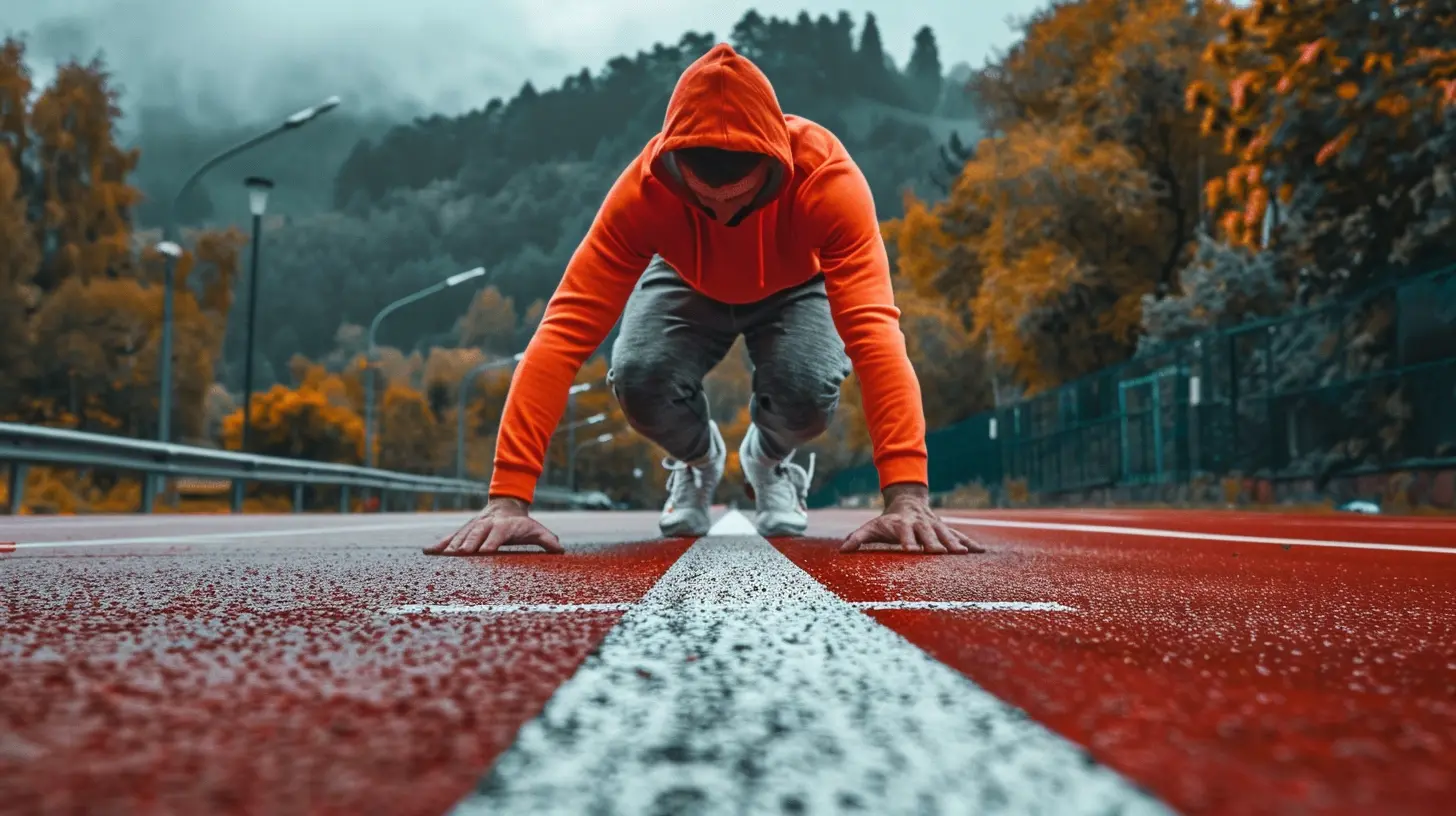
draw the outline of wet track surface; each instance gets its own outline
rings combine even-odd
[[[762,812],[931,812],[1442,813],[1456,791],[1456,529],[1449,521],[1112,511],[965,514],[966,527],[990,548],[985,556],[927,557],[884,552],[838,555],[835,541],[868,516],[835,510],[817,515],[808,540],[764,542],[731,523],[704,541],[656,540],[654,514],[549,515],[569,554],[428,559],[418,548],[456,527],[464,515],[0,519],[0,540],[20,543],[0,563],[0,813],[293,813],[736,812],[735,802]]]

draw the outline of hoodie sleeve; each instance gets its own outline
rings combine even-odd
[[[922,395],[899,324],[900,312],[894,302],[889,262],[869,185],[858,167],[847,158],[824,165],[810,185],[809,213],[820,239],[819,254],[833,319],[857,375],[881,488],[900,483],[929,484]]]
[[[532,502],[549,442],[564,411],[570,386],[587,358],[597,350],[619,318],[634,287],[652,257],[651,230],[646,227],[641,187],[642,170],[639,156],[614,183],[583,240],[574,253],[512,378],[497,437],[490,494]]]

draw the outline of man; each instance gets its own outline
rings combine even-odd
[[[499,430],[488,505],[475,519],[424,552],[468,555],[522,543],[561,553],[560,541],[527,514],[547,450],[576,374],[621,317],[622,327],[612,352],[608,380],[631,426],[668,452],[668,494],[659,525],[666,536],[700,536],[708,533],[710,504],[725,469],[726,445],[709,413],[701,382],[742,334],[753,365],[752,425],[740,449],[740,464],[757,507],[755,523],[762,536],[802,534],[807,526],[805,502],[810,473],[792,461],[793,452],[826,429],[851,366],[858,373],[884,499],[883,513],[845,540],[845,552],[869,543],[897,544],[906,551],[936,553],[982,551],[969,538],[941,523],[929,506],[924,422],[919,385],[907,356],[892,293],[889,265],[867,181],[835,136],[817,124],[782,112],[765,74],[726,44],[719,44],[684,71],[672,95],[662,130],[618,178],[573,257],[513,378]]]

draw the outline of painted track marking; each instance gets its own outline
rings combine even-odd
[[[395,606],[379,610],[384,615],[419,614],[507,614],[514,613],[559,614],[579,612],[626,612],[636,605],[628,603],[534,604],[517,603],[513,604],[445,604],[439,605],[419,604]],[[1075,608],[1052,602],[1025,602],[1013,601],[991,602],[957,601],[947,602],[925,601],[888,601],[884,602],[854,602],[849,605],[857,609],[869,611],[890,610],[926,610],[949,611],[971,610],[992,611],[1035,611],[1076,612]],[[730,604],[716,607],[720,612],[749,608]]]
[[[224,532],[188,535],[154,536],[100,539],[83,539],[37,542],[20,542],[16,544],[17,549],[24,550],[28,549],[159,544],[211,544],[260,539],[333,535],[344,533],[358,533],[430,529],[437,529],[459,523],[448,519],[381,525],[363,525],[339,527],[327,526],[271,530]]]
[[[511,604],[446,605],[428,605],[424,604],[396,606],[381,610],[383,614],[391,615],[404,614],[477,614],[544,613],[548,614],[580,612],[624,612],[631,608],[631,604],[624,603],[544,604],[533,604],[517,603]]]
[[[960,525],[1001,528],[1119,535],[1187,540],[1316,547],[1428,553],[1456,555],[1456,547],[1442,547],[1413,545],[1254,536],[1118,526],[957,517],[943,517],[944,522]]]
[[[757,536],[757,530],[752,521],[743,513],[735,509],[730,509],[721,516],[717,522],[713,524],[709,531],[708,536]]]
[[[836,812],[847,809],[878,813],[960,810],[1029,813],[1168,813],[1164,806],[1112,771],[1089,760],[1081,748],[1057,736],[833,594],[760,537],[700,539],[687,550],[522,731],[456,813]]]
[[[509,614],[513,613],[558,614],[581,612],[625,612],[637,605],[628,603],[533,604],[518,603],[514,604],[410,604],[384,608],[379,613],[386,615],[417,614]],[[854,608],[867,611],[892,610],[925,610],[948,611],[974,610],[983,611],[1035,611],[1076,612],[1075,608],[1052,602],[990,601],[985,602],[965,601],[938,602],[934,601],[886,601],[882,602],[854,602],[850,604]],[[715,608],[720,611],[741,610],[749,607],[726,604]]]
[[[951,601],[947,602],[927,601],[884,601],[880,602],[855,602],[850,605],[862,610],[933,610],[948,611],[971,610],[996,611],[1036,611],[1077,612],[1076,608],[1053,602],[991,601],[980,602],[972,601]]]

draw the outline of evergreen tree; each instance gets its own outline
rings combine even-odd
[[[903,105],[906,100],[894,68],[884,52],[882,39],[876,19],[872,13],[867,13],[861,36],[857,56],[859,67],[859,83],[863,95],[891,105]]]
[[[867,13],[857,52],[859,57],[863,78],[870,83],[878,82],[886,73],[886,60],[881,36],[874,13]]]
[[[914,40],[914,48],[906,70],[906,76],[912,101],[923,111],[930,112],[936,108],[941,98],[943,79],[942,69],[934,34],[930,26],[924,26],[916,34]]]

